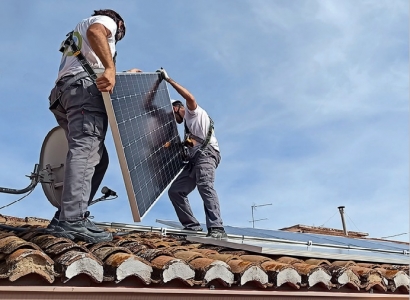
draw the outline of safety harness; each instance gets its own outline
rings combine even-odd
[[[60,48],[60,52],[64,53],[66,52],[70,46],[73,52],[73,56],[77,57],[81,65],[85,71],[91,78],[94,82],[97,78],[97,75],[91,67],[89,63],[76,44],[73,38],[73,32],[75,31],[72,31],[67,34],[67,38],[66,39],[62,44]],[[116,52],[115,54],[114,58],[116,56]]]
[[[187,146],[192,147],[193,145],[192,139],[202,144],[200,150],[204,150],[209,143],[210,140],[212,136],[214,129],[214,124],[213,120],[209,116],[210,124],[207,135],[205,139],[205,140],[200,138],[197,136],[192,134],[189,130],[188,126],[186,125],[186,121],[184,121],[184,125],[185,129],[184,134],[184,145]]]
[[[73,38],[73,30],[66,35],[67,37],[62,43],[59,50],[60,52],[65,53],[70,46],[74,56],[77,58],[84,70],[83,72],[80,72],[73,76],[69,80],[68,79],[60,90],[58,97],[54,101],[50,103],[49,109],[54,111],[56,113],[65,116],[65,111],[60,104],[60,100],[61,96],[65,90],[75,82],[83,78],[90,77],[94,84],[97,77],[95,71],[91,67],[89,63],[76,44]],[[54,110],[60,105],[63,112],[59,112]],[[115,62],[116,53],[115,52],[114,61]]]

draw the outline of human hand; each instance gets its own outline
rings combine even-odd
[[[142,72],[142,70],[135,68],[133,68],[131,69],[123,72],[132,73],[137,73]]]
[[[160,78],[164,80],[168,81],[170,78],[165,70],[165,68],[164,70],[161,66],[161,69],[157,69],[159,70],[155,71],[160,73]]]
[[[112,95],[115,84],[115,69],[105,69],[101,76],[98,77],[96,81],[96,85],[99,91],[104,92],[108,92]]]

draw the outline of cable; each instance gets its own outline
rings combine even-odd
[[[323,227],[328,221],[334,217],[337,212],[331,216],[328,220],[318,227]]]
[[[350,217],[346,212],[344,212],[348,217],[349,219],[353,224],[359,232],[361,231],[356,225]]]
[[[34,188],[32,189],[25,195],[19,199],[12,202],[8,204],[1,207],[0,206],[0,210],[6,207],[11,206],[11,205],[16,203],[16,202],[20,201],[26,197],[31,194],[34,189]]]
[[[381,239],[385,239],[393,237],[395,237],[407,234],[409,233],[399,233],[401,234],[397,234],[389,236],[384,237],[380,237]]]

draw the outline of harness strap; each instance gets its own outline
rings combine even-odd
[[[186,125],[186,121],[184,121],[185,133],[185,138],[192,138],[198,142],[203,144],[202,145],[200,149],[201,150],[205,149],[211,139],[214,128],[214,123],[211,117],[209,117],[210,123],[210,124],[206,138],[204,140],[192,134],[189,130],[188,126]]]
[[[64,53],[67,49],[70,46],[73,52],[73,56],[77,57],[77,58],[85,71],[91,78],[94,82],[97,78],[97,75],[91,67],[89,63],[76,44],[73,38],[73,31],[72,31],[67,34],[67,38],[63,43],[64,46],[60,48],[60,51]]]

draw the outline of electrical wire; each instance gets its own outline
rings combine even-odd
[[[349,219],[353,224],[360,233],[361,231],[356,225],[350,217],[346,212],[344,212],[348,217]]]
[[[325,222],[321,225],[318,227],[323,227],[328,221],[334,217],[337,212],[335,213]]]
[[[384,237],[380,237],[381,239],[385,239],[393,237],[395,237],[407,234],[409,233],[399,233],[401,234],[397,234],[389,236]]]
[[[33,192],[34,188],[32,189],[25,195],[19,199],[16,200],[8,204],[1,207],[0,206],[0,210],[7,207],[12,205],[22,200]]]

